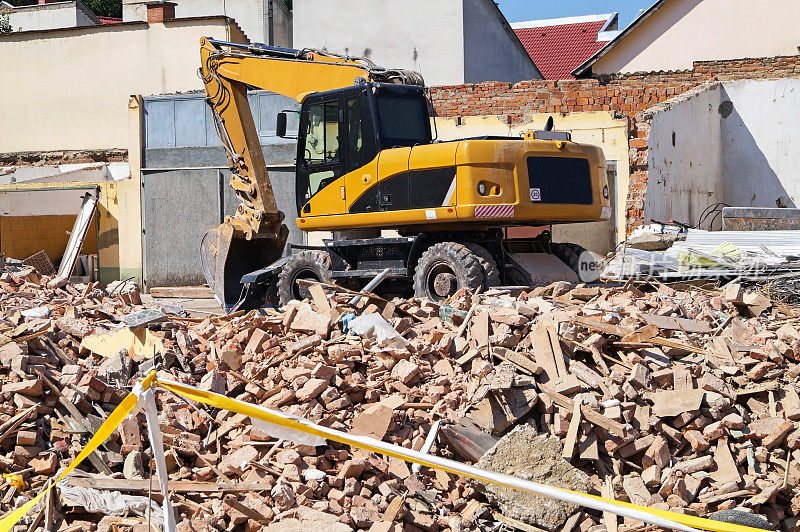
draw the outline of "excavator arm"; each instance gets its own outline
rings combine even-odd
[[[309,94],[343,88],[365,81],[396,82],[423,85],[422,78],[415,72],[384,69],[363,58],[350,58],[313,50],[295,50],[258,44],[248,45],[201,38],[201,74],[218,138],[226,150],[228,165],[232,173],[230,184],[240,201],[236,214],[227,217],[222,225],[205,234],[201,247],[201,259],[205,276],[221,305],[226,308],[234,306],[242,297],[241,276],[270,264],[282,257],[289,229],[283,224],[284,214],[278,209],[247,96],[249,86],[267,90],[301,101]]]

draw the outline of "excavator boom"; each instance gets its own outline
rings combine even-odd
[[[309,94],[348,87],[363,81],[395,82],[423,85],[421,76],[413,72],[380,68],[368,60],[340,56],[314,50],[295,50],[258,44],[248,45],[202,38],[200,72],[218,136],[227,153],[228,165],[232,172],[230,184],[240,201],[236,214],[227,217],[222,225],[207,232],[201,245],[201,260],[206,278],[220,304],[228,308],[240,299],[242,275],[272,263],[282,256],[288,235],[288,228],[283,224],[284,216],[277,206],[247,96],[248,86],[264,89],[301,101]]]

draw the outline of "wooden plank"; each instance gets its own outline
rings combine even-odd
[[[673,388],[675,391],[686,390],[691,390],[695,388],[692,375],[688,368],[683,365],[676,365],[673,370]]]
[[[154,287],[149,289],[150,295],[155,298],[174,298],[197,299],[205,299],[214,297],[212,290],[206,286],[180,286],[178,287]]]
[[[542,369],[548,381],[554,381],[560,377],[559,368],[556,362],[555,355],[549,332],[544,326],[536,325],[530,334],[530,338],[536,362]]]
[[[237,511],[243,514],[247,517],[260,523],[263,525],[269,525],[270,519],[253,509],[239,502],[234,495],[229,495],[224,498],[224,504]]]
[[[318,284],[311,284],[308,288],[318,312],[325,315],[330,315],[331,307],[327,296],[323,288]]]
[[[575,316],[570,319],[570,322],[574,324],[602,334],[617,336],[621,338],[627,336],[635,331],[628,329],[605,323],[599,320],[582,316]]]
[[[616,513],[604,511],[603,514],[602,520],[605,525],[608,532],[618,532],[618,519]],[[612,478],[608,476],[603,483],[601,492],[602,496],[608,499],[616,499],[614,491]]]
[[[585,405],[581,405],[581,413],[586,420],[605,429],[612,434],[622,437],[626,436],[626,430],[625,425],[610,419],[596,411]],[[572,410],[574,406],[573,400],[559,393],[546,384],[539,384],[540,389],[552,398],[555,403],[564,408]]]
[[[573,457],[580,427],[582,398],[579,396],[574,401],[574,406],[572,412],[572,418],[569,425],[566,438],[563,446],[562,457],[569,461]]]
[[[660,332],[658,327],[654,324],[650,324],[639,329],[621,338],[620,343],[647,343],[651,339],[657,336]]]
[[[476,340],[478,349],[488,344],[489,340],[489,327],[490,317],[488,312],[482,309],[474,318],[470,329],[472,338]]]
[[[580,459],[585,460],[600,460],[598,438],[595,432],[592,431],[580,442],[578,450]]]
[[[714,453],[714,457],[715,469],[709,472],[709,476],[717,482],[720,483],[735,482],[739,483],[742,479],[735,461],[729,448],[727,440],[723,439],[718,440],[716,449]]]
[[[239,483],[235,484],[220,482],[178,481],[169,481],[169,490],[181,493],[195,492],[200,493],[217,493],[259,491],[270,491],[274,484],[258,483]],[[105,477],[68,477],[63,481],[73,486],[125,492],[147,492],[150,487],[150,481],[146,479],[117,479]],[[157,485],[155,477],[152,485]]]
[[[493,354],[498,357],[513,364],[523,371],[533,375],[541,374],[542,369],[539,365],[524,354],[509,350],[502,351],[498,348],[493,350]]]
[[[605,335],[611,335],[623,338],[636,331],[604,323],[598,320],[579,316],[570,318],[571,323]],[[705,354],[705,349],[700,347],[694,346],[673,340],[659,337],[654,337],[649,340],[650,343],[663,347],[669,347],[695,353]]]
[[[660,337],[655,337],[650,340],[651,343],[662,347],[667,347],[681,350],[692,353],[706,354],[706,349],[699,346],[695,346],[673,340]]]
[[[38,374],[47,387],[51,389],[58,398],[58,400],[67,411],[74,421],[77,429],[89,434],[93,434],[94,430],[88,420],[82,414],[75,405],[64,396],[56,385],[52,383],[45,373],[38,368],[32,368]],[[96,467],[98,471],[107,475],[113,475],[112,471],[96,450],[88,456],[91,463]]]
[[[640,314],[640,317],[646,322],[657,327],[662,330],[681,330],[687,333],[711,333],[712,329],[709,323],[705,321],[668,316],[661,316],[653,314]]]
[[[559,377],[564,377],[570,374],[567,370],[565,359],[558,335],[552,326],[548,326],[546,329],[548,334],[553,355],[558,372]]]
[[[19,427],[24,422],[30,417],[35,415],[37,411],[38,405],[34,405],[11,418],[0,426],[0,444]]]

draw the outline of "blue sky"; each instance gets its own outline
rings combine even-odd
[[[619,24],[620,30],[628,25],[639,13],[639,9],[645,9],[653,4],[656,0],[495,0],[509,22],[513,22],[537,19],[554,18],[606,13],[619,12]]]

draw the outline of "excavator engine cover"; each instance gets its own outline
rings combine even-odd
[[[244,288],[240,281],[244,275],[267,266],[280,259],[283,254],[288,235],[288,228],[281,224],[277,239],[269,238],[255,238],[250,240],[238,235],[233,226],[227,222],[205,233],[201,245],[201,261],[205,277],[217,300],[226,311],[233,309],[243,296]]]

